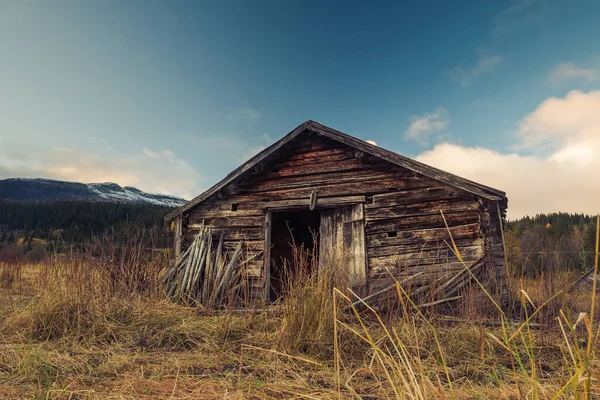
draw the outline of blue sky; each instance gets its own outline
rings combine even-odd
[[[520,171],[526,168],[531,180],[542,172],[544,185],[584,194],[595,189],[556,186],[556,171],[568,170],[563,185],[573,185],[569,174],[599,176],[600,164],[591,159],[586,166],[575,149],[600,149],[594,138],[600,135],[600,122],[595,118],[600,76],[600,2],[536,0],[510,1],[424,1],[420,2],[290,1],[0,1],[0,177],[39,176],[85,181],[113,181],[151,191],[169,192],[190,198],[210,186],[246,159],[309,118],[382,146],[508,191],[514,216],[540,211],[573,211],[598,212],[592,202],[569,202],[570,198],[535,205],[535,192],[521,196],[522,190],[532,187]],[[576,116],[569,126],[551,119],[556,115]],[[499,168],[482,170],[480,163],[494,159]],[[521,168],[510,175],[497,173],[505,165]],[[513,183],[522,177],[523,187]]]

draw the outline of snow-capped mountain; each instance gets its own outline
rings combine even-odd
[[[71,201],[75,200],[134,203],[146,203],[171,207],[177,207],[185,204],[186,200],[176,196],[160,194],[151,194],[129,186],[123,187],[114,183],[82,183],[36,178],[32,179],[18,178],[0,179],[0,199],[15,201]]]

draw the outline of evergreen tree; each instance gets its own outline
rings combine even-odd
[[[586,225],[584,237],[584,243],[583,247],[584,251],[584,263],[587,270],[593,266],[594,266],[595,259],[596,239],[596,224],[592,222]]]
[[[145,229],[155,225],[162,226],[164,216],[171,211],[171,208],[146,204],[88,202],[80,201],[36,202],[10,202],[0,200],[0,224],[6,224],[9,231],[22,229],[27,220],[28,236],[53,238],[57,236],[67,242],[82,242],[94,236],[102,235],[110,230],[121,232],[127,223]],[[54,236],[53,232],[61,232]]]

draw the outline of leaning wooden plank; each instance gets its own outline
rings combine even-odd
[[[421,294],[421,293],[425,293],[436,287],[441,282],[445,281],[450,274],[449,273],[445,273],[435,279],[432,280],[429,284],[421,286],[412,292],[410,293],[410,297],[413,298]]]
[[[171,281],[171,279],[175,276],[176,270],[174,267],[170,267],[165,273],[158,281],[159,286],[160,285],[163,285]]]
[[[226,268],[220,283],[216,290],[216,294],[218,297],[221,293],[225,285],[227,284],[231,274],[238,260],[237,260],[241,252],[242,248],[242,243],[241,241],[233,254],[231,259],[229,263]]]
[[[351,304],[352,307],[355,307],[370,300],[380,297],[386,294],[396,288],[396,282],[390,286],[373,293]],[[424,272],[419,272],[397,283],[401,285],[410,282],[414,280],[418,277],[424,274]]]
[[[194,257],[190,259],[190,262],[182,278],[180,286],[181,286],[181,292],[180,294],[182,298],[186,298],[188,290],[187,291],[188,283],[190,280],[194,270],[197,258],[197,254],[199,249],[199,244],[197,244],[196,247],[197,248],[194,252]]]
[[[208,234],[208,242],[206,258],[206,270],[203,281],[202,296],[198,296],[197,298],[199,301],[203,301],[207,300],[206,297],[210,287],[210,282],[212,281],[213,267],[213,256],[211,252],[212,248],[212,234]]]
[[[593,281],[593,272],[595,269],[595,267],[592,267],[589,269],[579,278],[570,286],[568,290],[569,292],[584,282]]]
[[[226,234],[222,231],[220,237],[217,249],[214,255],[213,268],[213,275],[209,284],[210,288],[207,294],[208,297],[207,302],[212,303],[214,296],[213,294],[216,290],[218,284],[218,280],[222,277],[224,265],[223,267],[224,235]]]
[[[193,266],[190,274],[186,283],[185,290],[186,293],[191,296],[192,288],[193,290],[193,285],[195,281],[201,270],[202,266],[203,258],[205,253],[206,243],[205,236],[203,235],[198,239],[199,243],[199,249]]]
[[[228,287],[239,278],[241,277],[242,270],[240,260],[242,252],[241,253],[241,249],[237,256],[234,254],[232,258],[233,263],[230,270],[225,272],[222,282],[222,288],[217,290],[217,294],[219,295],[223,294]]]
[[[196,249],[193,254],[190,265],[188,266],[188,270],[182,283],[182,296],[186,298],[189,297],[189,291],[190,283],[195,272],[200,254],[203,250],[203,243],[202,239],[203,229],[201,229],[196,238],[194,242],[196,246]]]
[[[215,272],[213,281],[211,283],[211,288],[208,301],[205,305],[213,306],[216,304],[217,298],[217,289],[225,271],[226,263],[226,257],[223,255],[226,254],[222,251],[223,245],[223,235],[222,235],[215,258]]]
[[[452,288],[447,291],[446,296],[446,297],[455,295],[455,294],[459,293],[460,289],[461,289],[465,286],[473,281],[472,277],[469,273],[469,275],[459,283]],[[474,274],[478,271],[472,271]],[[481,266],[485,265],[485,263],[482,263]]]
[[[225,232],[221,232],[219,242],[215,253],[214,256],[215,257],[213,262],[215,266],[216,266],[221,263],[221,258],[223,250],[224,244],[224,238]]]
[[[225,261],[226,261],[223,256],[223,243],[224,233],[222,231],[220,241],[215,254],[215,264],[217,269],[213,283],[213,292],[215,292],[218,286],[218,285],[222,278],[224,273]],[[239,242],[238,245],[239,247]]]
[[[462,296],[455,296],[453,297],[445,298],[443,299],[430,302],[418,305],[416,306],[419,308],[425,308],[430,307],[441,304],[458,300],[462,298]]]
[[[189,288],[190,282],[197,266],[199,260],[200,254],[203,250],[204,245],[203,238],[203,234],[204,228],[202,228],[196,237],[194,242],[196,246],[196,250],[194,251],[192,259],[190,264],[188,267],[188,273],[183,281],[183,289],[186,294],[189,292]]]
[[[239,281],[234,287],[231,288],[231,292],[234,293],[236,293],[241,290],[244,286],[246,282],[243,280]]]
[[[174,294],[174,290],[175,291],[178,284],[179,275],[179,271],[172,267],[171,271],[172,273],[169,278],[165,282],[165,293],[170,297]],[[187,257],[186,260],[182,263],[184,264],[188,263],[187,262]]]
[[[194,263],[196,254],[198,248],[198,244],[195,240],[190,247],[194,248],[190,254],[188,263],[187,263],[185,268],[181,269],[183,270],[183,275],[181,279],[181,285],[180,283],[181,290],[184,290],[187,282],[190,271]],[[183,296],[183,293],[180,294]]]
[[[203,236],[199,241],[199,249],[195,260],[185,286],[185,290],[186,294],[191,295],[192,290],[193,288],[193,284],[196,278],[199,273],[201,265],[205,251],[206,244]]]
[[[201,295],[203,287],[201,280],[203,276],[206,265],[207,256],[208,252],[208,238],[205,241],[205,248],[201,254],[201,258],[199,262],[199,266],[193,278],[192,284],[190,288],[190,297],[196,299]]]
[[[170,284],[167,289],[167,293],[168,297],[174,299],[178,290],[180,286],[180,282],[181,276],[178,276],[181,274],[176,274],[171,281]],[[185,261],[180,268],[185,269],[187,268],[187,264],[189,263],[189,256]]]
[[[189,246],[186,250],[177,260],[175,264],[174,268],[178,268],[188,257],[192,249],[192,246]]]
[[[463,278],[470,275],[468,270],[465,268],[450,279],[444,283],[434,291],[434,297],[437,297],[447,289],[451,289],[455,286],[460,283]],[[468,268],[472,273],[476,273],[480,269],[484,262],[481,258],[480,260],[475,263]]]
[[[237,267],[224,287],[224,291],[226,290],[227,292],[232,294],[238,296],[237,289],[245,282],[242,278],[243,274],[243,270],[241,267],[240,263],[235,264]]]

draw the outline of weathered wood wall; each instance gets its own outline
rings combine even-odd
[[[213,225],[217,231],[225,231],[225,248],[233,248],[238,240],[245,240],[246,257],[257,257],[248,265],[247,278],[254,297],[263,295],[268,272],[264,269],[265,231],[265,219],[268,210],[308,208],[311,192],[318,191],[317,208],[328,208],[364,203],[365,235],[368,268],[367,277],[371,290],[375,290],[389,274],[406,275],[423,270],[431,272],[430,276],[453,269],[460,269],[460,264],[448,246],[449,236],[440,212],[444,213],[448,225],[465,261],[470,264],[483,257],[486,249],[499,253],[488,255],[500,265],[499,258],[504,258],[497,241],[499,232],[496,209],[469,192],[448,186],[359,151],[335,141],[314,134],[288,144],[276,153],[276,157],[256,167],[241,180],[225,188],[212,197],[186,212],[183,221],[183,251],[190,244],[201,221]]]
[[[496,296],[501,303],[506,306],[508,303],[507,267],[505,253],[505,247],[503,230],[504,220],[506,216],[502,210],[506,210],[506,202],[503,206],[497,202],[485,202],[482,212],[485,217],[489,216],[489,230],[484,231],[483,234],[489,242],[490,251],[488,251],[490,268],[494,270],[494,277],[496,281],[494,287]]]

